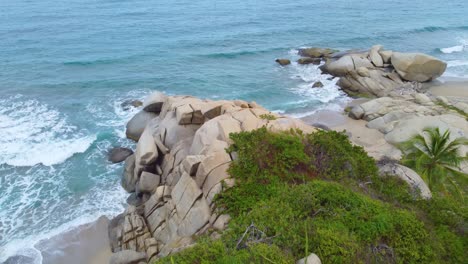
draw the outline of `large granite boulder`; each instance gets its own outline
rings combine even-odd
[[[340,58],[336,60],[330,60],[320,68],[323,72],[332,75],[336,77],[341,77],[352,71],[354,71],[361,67],[368,68],[374,68],[374,66],[371,62],[367,57],[367,54],[350,54],[352,55],[347,55]]]
[[[408,81],[424,82],[432,80],[442,75],[446,69],[447,65],[446,63],[434,57],[425,54],[419,53],[407,53],[393,52],[391,58],[391,62],[393,66],[400,76],[404,79]]]
[[[380,175],[385,176],[395,176],[399,178],[405,182],[417,193],[424,199],[431,199],[432,195],[430,189],[424,181],[416,172],[409,168],[399,164],[395,163],[389,163],[379,167],[379,171]]]
[[[357,94],[370,96],[375,97],[379,97],[386,96],[393,92],[396,88],[407,86],[411,86],[411,84],[405,84],[396,73],[390,72],[386,72],[381,70],[375,69],[370,69],[363,67],[361,67],[356,70],[351,70],[346,73],[337,83],[345,92],[352,95]]]
[[[126,128],[126,134],[127,138],[137,141],[138,141],[146,126],[151,120],[157,117],[157,114],[144,111],[140,111],[127,123]]]

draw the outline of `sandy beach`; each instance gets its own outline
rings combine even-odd
[[[467,80],[459,79],[450,79],[448,80],[443,82],[439,82],[429,83],[428,86],[428,91],[434,95],[438,96],[463,97],[467,97],[468,99],[468,82]]]
[[[43,258],[43,263],[54,264],[61,264],[65,263],[70,264],[99,264],[108,263],[111,253],[108,239],[107,230],[109,219],[103,216],[96,221],[92,223],[80,226],[69,231],[38,243],[37,248],[41,251]]]

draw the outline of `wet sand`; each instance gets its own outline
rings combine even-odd
[[[43,263],[52,264],[61,264],[65,263],[70,264],[107,264],[111,254],[107,231],[109,220],[105,217],[101,217],[96,221],[89,224],[80,226],[74,229],[38,243],[37,248],[41,251],[43,258]]]
[[[468,99],[468,81],[466,80],[454,79],[456,80],[448,80],[444,82],[435,82],[427,84],[428,88],[428,91],[434,95],[441,96],[465,97],[467,97]]]

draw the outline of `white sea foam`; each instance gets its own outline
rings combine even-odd
[[[36,100],[22,100],[23,96],[16,96],[4,99],[0,99],[0,146],[0,164],[8,164],[14,166],[31,166],[41,163],[48,166],[61,163],[72,156],[76,153],[84,153],[95,140],[95,135],[87,135],[76,127],[68,124],[66,118],[56,110]]]
[[[443,53],[447,54],[463,52],[468,50],[468,40],[467,40],[463,38],[458,38],[458,45],[452,46],[453,47],[442,48],[439,50]]]
[[[116,186],[115,174],[119,169],[117,164],[109,164],[102,170],[104,174],[92,173],[88,176],[95,186],[83,193],[77,193],[70,189],[77,188],[70,184],[69,173],[76,170],[75,164],[68,163],[50,167],[46,167],[37,165],[27,170],[18,171],[18,168],[10,168],[0,167],[0,172],[4,177],[4,185],[0,186],[2,193],[0,197],[0,227],[0,236],[5,244],[0,247],[0,263],[13,255],[23,255],[33,258],[37,264],[42,263],[40,241],[61,234],[78,226],[92,222],[103,215],[112,217],[122,212],[125,199],[127,195],[123,189]],[[83,167],[88,168],[95,166],[96,158],[101,151],[97,148],[93,150],[92,159],[88,159]],[[84,176],[90,172],[84,169],[80,172]]]
[[[465,45],[456,45],[456,46],[444,48],[442,48],[439,50],[443,53],[448,54],[459,52],[463,52],[467,46]]]
[[[292,116],[301,117],[309,114],[319,109],[342,110],[344,103],[342,102],[349,100],[345,93],[336,85],[338,78],[333,78],[333,76],[321,73],[320,66],[311,64],[305,65],[301,65],[296,62],[292,62],[288,68],[290,71],[290,78],[298,81],[297,85],[289,88],[290,91],[302,97],[302,100],[293,102],[295,105],[304,104],[309,102],[316,101],[321,104],[315,107],[306,111],[291,113]],[[292,60],[296,60],[298,58],[297,54],[297,50],[292,50],[288,53],[293,57]],[[321,82],[324,87],[312,88],[312,85],[316,82]]]

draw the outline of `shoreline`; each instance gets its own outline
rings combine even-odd
[[[96,221],[75,227],[65,233],[61,233],[53,237],[38,242],[36,247],[40,250],[43,258],[42,263],[55,264],[67,263],[70,264],[79,264],[84,263],[95,264],[108,263],[111,253],[107,231],[110,220],[105,216],[101,216]]]
[[[385,141],[385,135],[376,129],[367,128],[367,121],[361,120],[357,120],[350,118],[344,110],[347,107],[355,106],[370,100],[367,98],[355,98],[346,104],[341,111],[333,110],[325,108],[317,110],[314,114],[308,115],[299,119],[310,125],[322,125],[329,129],[337,131],[346,131],[351,141],[363,147],[374,158],[379,159],[383,157],[382,153],[392,153],[394,157],[398,157],[400,154],[397,148]],[[80,241],[79,245],[73,246],[73,243],[63,249],[64,253],[72,252],[74,253],[79,252],[80,259],[75,258],[75,262],[70,262],[70,257],[53,257],[49,263],[44,257],[44,263],[58,264],[67,261],[72,264],[85,263],[96,264],[103,263],[107,263],[111,254],[107,232],[108,219],[104,224],[102,217],[94,222],[76,227],[70,231],[57,235],[56,237],[62,236],[66,239],[71,239],[70,242]],[[442,83],[432,84],[428,87],[428,91],[438,96],[454,96],[468,99],[468,81],[449,81]],[[98,242],[101,242],[99,250],[84,245],[96,242],[95,238],[99,237],[95,233],[89,232],[93,230],[98,231],[97,233],[104,234],[105,239]],[[104,240],[106,244],[103,244]]]

